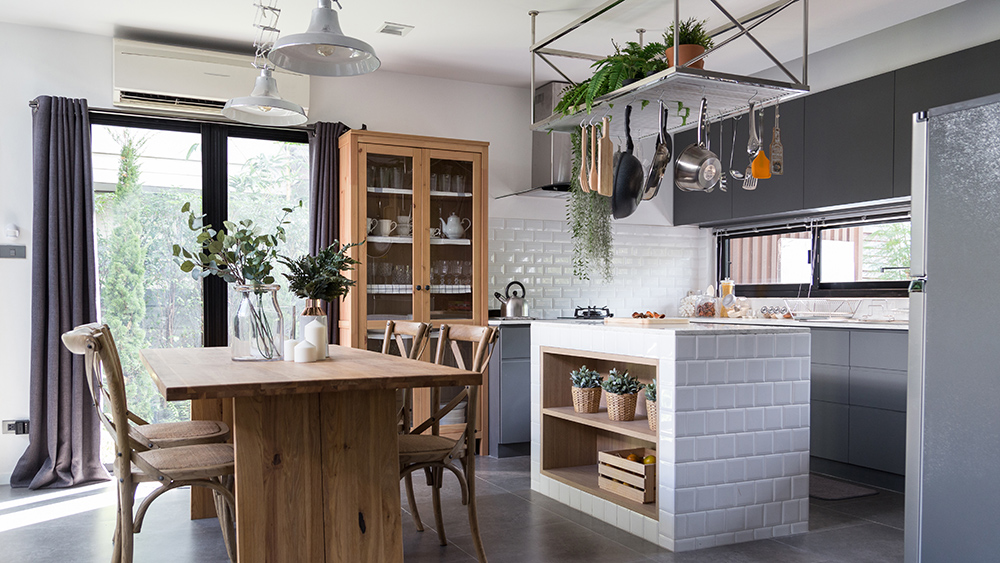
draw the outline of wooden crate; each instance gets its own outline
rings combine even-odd
[[[656,464],[645,464],[627,460],[628,454],[636,453],[641,459],[648,455],[656,456],[656,451],[645,448],[626,449],[598,452],[599,487],[639,503],[650,503],[655,501],[656,481]]]

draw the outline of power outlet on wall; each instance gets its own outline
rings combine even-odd
[[[29,420],[5,420],[1,423],[2,433],[5,434],[13,434],[20,435],[28,433],[29,424]]]

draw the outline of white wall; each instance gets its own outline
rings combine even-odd
[[[32,313],[30,306],[31,286],[32,184],[31,113],[27,103],[39,95],[53,95],[88,99],[92,106],[110,107],[112,90],[112,43],[110,38],[5,24],[0,24],[0,36],[9,55],[4,63],[8,78],[0,90],[0,107],[4,107],[4,116],[0,123],[0,213],[0,226],[15,222],[21,229],[21,238],[15,243],[28,246],[27,260],[0,259],[0,359],[0,419],[28,418],[30,325]],[[0,485],[9,482],[10,473],[28,443],[27,436],[0,435]],[[0,238],[0,243],[9,244],[5,239]]]

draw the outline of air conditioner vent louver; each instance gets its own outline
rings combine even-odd
[[[160,107],[164,105],[172,105],[182,108],[198,108],[206,110],[220,110],[225,106],[225,102],[212,100],[145,93],[144,92],[124,91],[120,91],[118,101],[136,104],[148,103]]]
[[[376,32],[401,37],[409,33],[414,27],[414,26],[389,22],[385,22]]]

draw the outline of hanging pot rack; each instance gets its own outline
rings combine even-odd
[[[605,116],[611,117],[613,123],[622,123],[626,105],[645,101],[650,102],[649,107],[658,108],[657,101],[662,101],[673,109],[667,128],[670,133],[695,127],[697,109],[703,97],[708,100],[709,121],[716,121],[748,111],[750,100],[762,108],[808,93],[808,0],[779,0],[740,18],[735,17],[717,0],[707,0],[726,16],[730,23],[709,32],[712,37],[735,30],[733,35],[721,41],[698,57],[683,64],[678,64],[676,48],[671,67],[622,87],[595,100],[590,113],[584,110],[568,115],[535,116],[532,103],[531,120],[532,131],[576,131],[583,124],[597,123]],[[789,81],[773,80],[694,68],[690,66],[744,35],[788,77]],[[802,64],[798,75],[792,72],[769,51],[751,31],[793,4],[802,4]],[[590,54],[554,49],[549,45],[629,0],[608,0],[540,41],[535,38],[535,20],[539,12],[531,10],[531,92],[534,96],[536,80],[536,59],[545,63],[571,84],[575,84],[550,58],[557,57],[597,61],[605,57]],[[657,128],[658,111],[633,112],[633,122],[645,131]],[[675,44],[680,23],[679,0],[675,0],[673,24]],[[641,40],[643,30],[638,30]],[[636,104],[634,111],[642,107]]]

